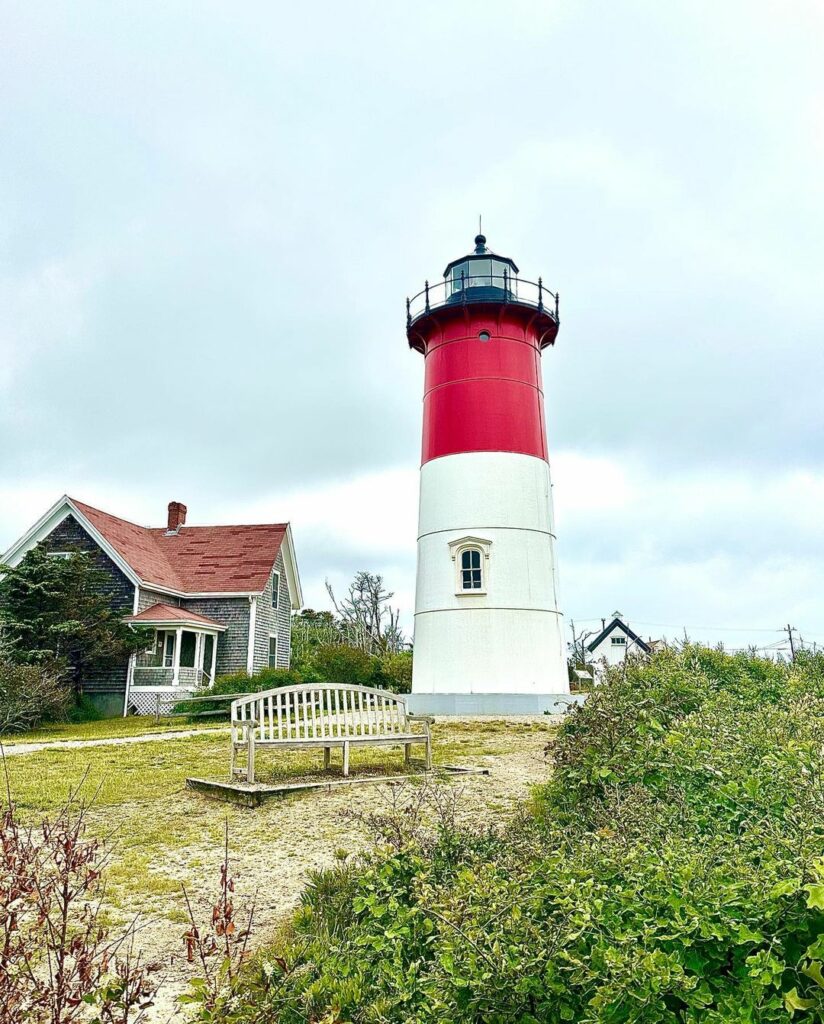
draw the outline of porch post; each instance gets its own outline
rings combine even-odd
[[[177,686],[179,682],[179,678],[180,660],[183,628],[179,627],[176,631],[176,638],[174,659],[173,666],[173,685]]]
[[[202,676],[202,651],[204,636],[204,634],[199,631],[195,631],[195,649],[194,658],[195,680],[198,686],[200,683],[200,678],[197,674],[199,670]]]
[[[216,662],[216,653],[219,634],[215,634],[213,639],[212,654],[210,673],[210,683],[213,684],[215,680]]]

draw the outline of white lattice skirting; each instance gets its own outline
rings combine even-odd
[[[196,694],[196,688],[186,689],[179,687],[173,689],[169,688],[150,688],[132,687],[129,691],[127,708],[128,714],[143,715],[167,715],[172,713],[176,704]]]

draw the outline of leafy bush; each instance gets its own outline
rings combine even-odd
[[[203,691],[202,697],[253,693],[281,687],[301,684],[304,680],[301,674],[292,670],[266,667],[251,677],[243,671],[218,677],[212,686]],[[175,712],[196,714],[206,712],[223,711],[229,717],[231,701],[215,701],[200,700],[196,702],[184,701],[175,705]]]
[[[338,867],[314,883],[290,926],[242,977],[216,1018],[234,1022],[330,1020],[416,1024],[487,1022],[497,1024],[572,1021],[594,1024],[729,1024],[824,1020],[824,658],[807,657],[792,666],[688,646],[616,669],[566,721],[552,750],[555,772],[524,815],[499,832],[466,830],[448,822],[427,846],[417,835],[366,857],[355,871]]]
[[[67,714],[67,721],[74,723],[82,723],[102,720],[104,716],[91,699],[83,695],[75,695]]]
[[[404,651],[383,656],[380,660],[383,679],[382,685],[387,689],[397,693],[410,693],[412,686],[412,678],[413,656],[411,651]]]
[[[26,731],[36,727],[45,721],[63,720],[67,715],[72,704],[71,688],[55,674],[39,666],[18,664],[7,661],[0,661],[0,734]]]
[[[369,686],[373,684],[376,660],[359,649],[339,644],[327,644],[316,649],[313,663],[315,670],[320,677],[321,681],[344,684]]]

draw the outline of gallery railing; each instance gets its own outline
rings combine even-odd
[[[427,281],[423,290],[406,300],[407,320],[408,326],[437,308],[481,302],[502,302],[527,306],[547,315],[559,324],[559,296],[544,286],[540,277],[536,283],[507,273],[493,274],[467,275],[462,271],[432,285]]]

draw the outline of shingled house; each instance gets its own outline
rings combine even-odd
[[[288,523],[244,526],[186,526],[186,505],[170,502],[166,528],[141,527],[64,495],[0,560],[14,567],[34,545],[42,544],[57,557],[78,549],[90,553],[108,578],[107,596],[127,620],[153,628],[153,642],[149,650],[83,681],[84,692],[107,714],[149,713],[169,707],[188,693],[210,684],[217,675],[239,671],[255,672],[266,666],[289,667],[291,643],[290,612],[303,604],[291,530]]]

